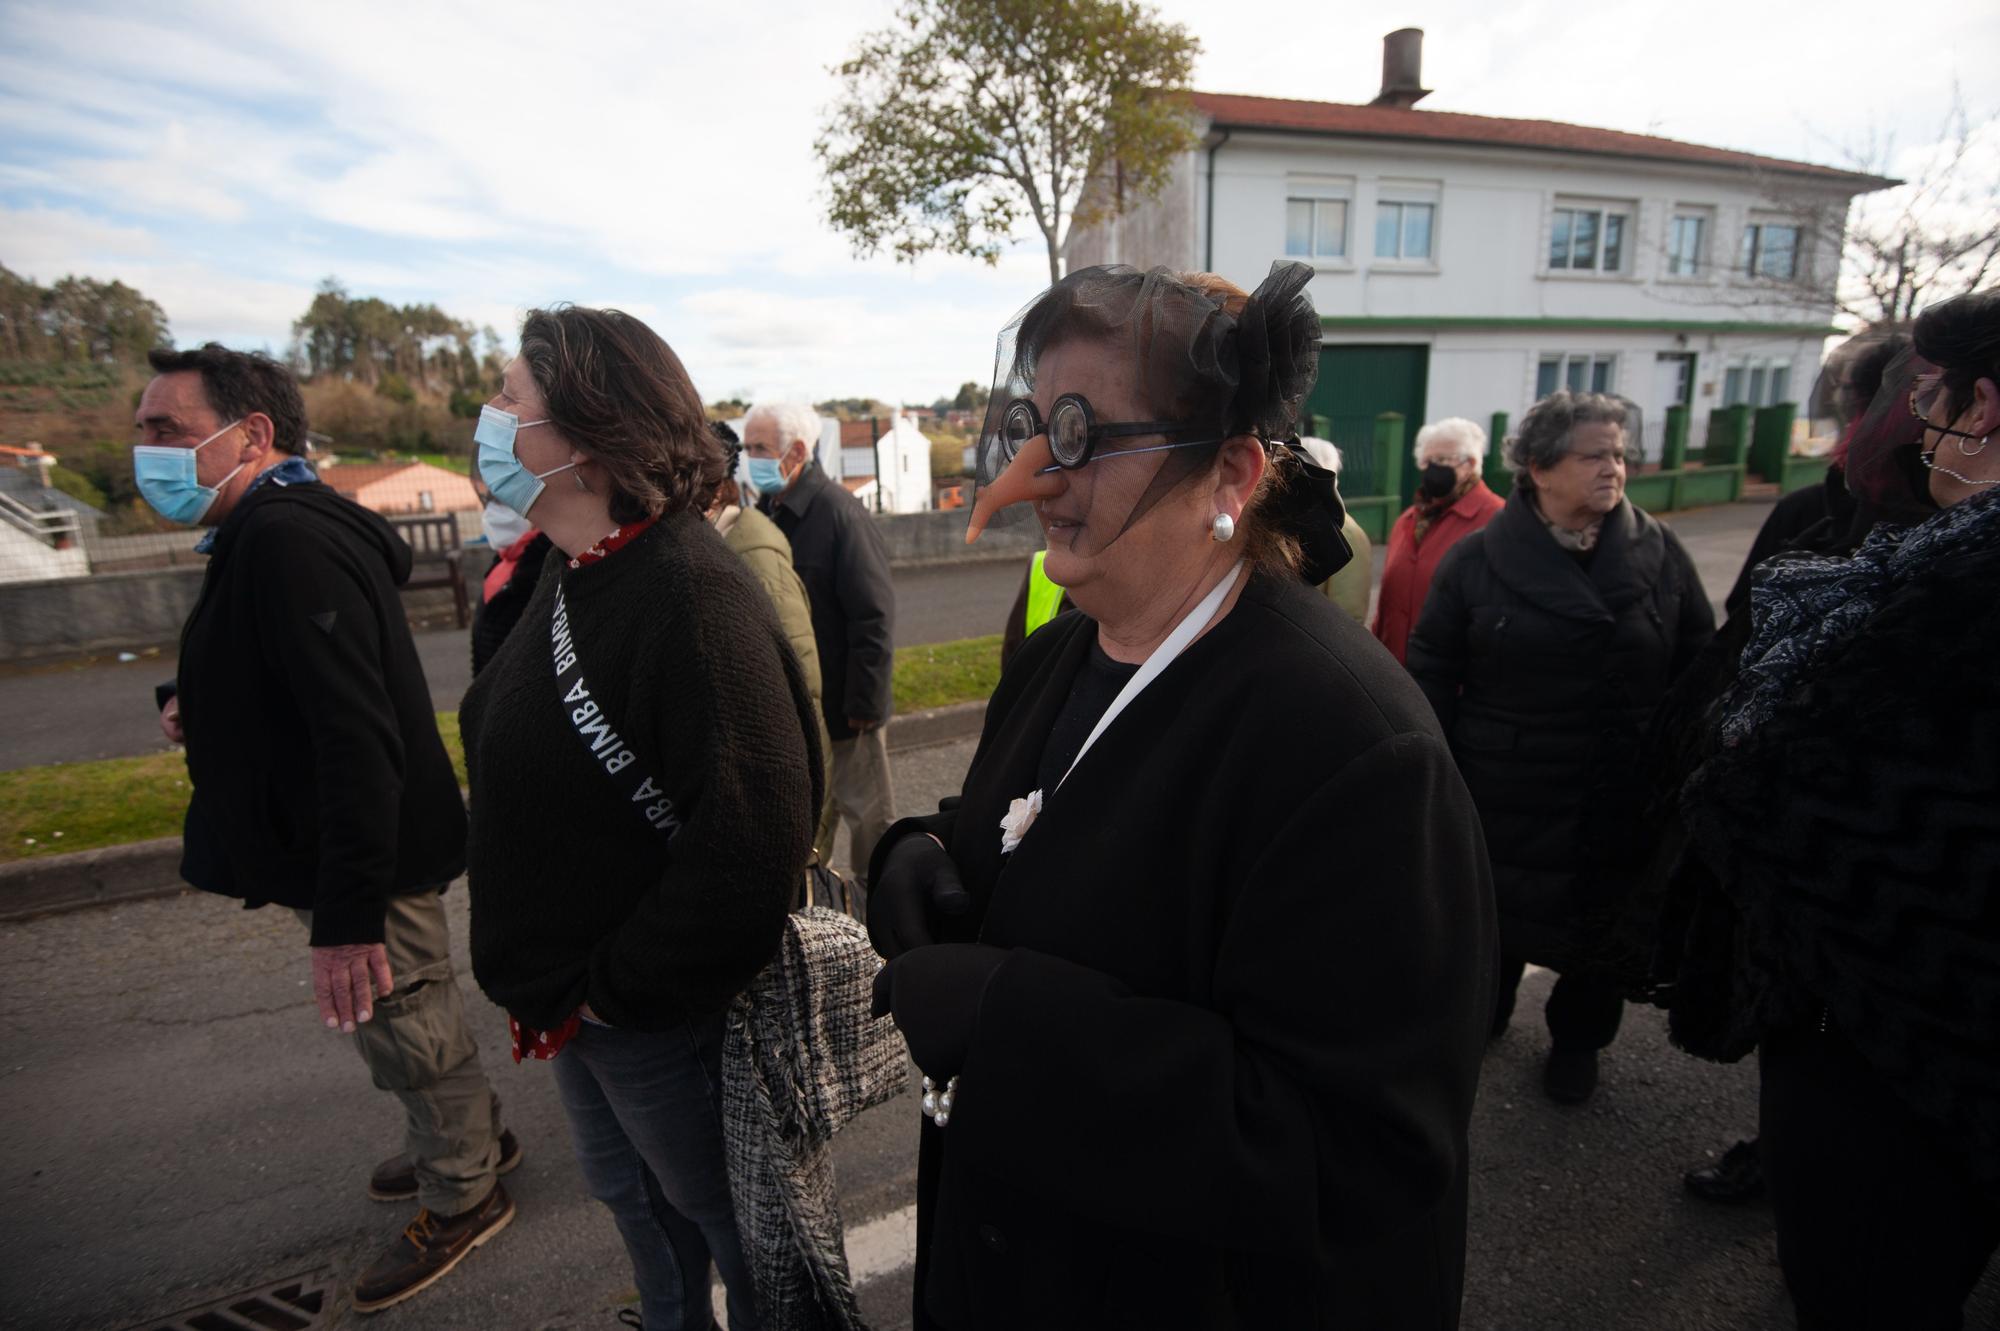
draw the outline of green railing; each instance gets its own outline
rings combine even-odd
[[[1305,417],[1312,435],[1328,440],[1342,451],[1340,490],[1347,509],[1372,542],[1386,541],[1389,528],[1402,507],[1401,489],[1406,452],[1406,422],[1400,412],[1375,415],[1332,416],[1312,414]]]

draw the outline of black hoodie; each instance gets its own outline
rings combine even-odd
[[[193,795],[185,821],[182,876],[198,888],[261,904],[311,908],[313,946],[382,941],[386,898],[446,884],[464,868],[465,815],[455,774],[439,736],[430,695],[397,589],[410,575],[412,552],[383,519],[318,483],[260,486],[220,525],[199,599],[182,633],[177,682]]]

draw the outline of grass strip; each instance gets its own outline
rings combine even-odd
[[[983,700],[990,696],[999,679],[1001,635],[983,637],[896,649],[893,676],[893,697],[896,713],[901,714],[959,703]]]
[[[179,835],[190,792],[183,754],[175,751],[131,757],[35,767],[0,773],[0,863]],[[1000,636],[992,636],[896,650],[893,689],[898,714],[987,698],[998,681]],[[463,749],[456,713],[438,713],[439,731],[463,783]]]

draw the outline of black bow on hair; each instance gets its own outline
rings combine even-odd
[[[1279,442],[1293,464],[1282,467],[1272,501],[1279,526],[1299,540],[1302,553],[1301,577],[1309,585],[1318,586],[1350,563],[1355,554],[1344,534],[1345,510],[1335,473],[1319,466],[1294,438]]]
[[[1251,296],[1236,323],[1239,380],[1229,411],[1230,428],[1246,430],[1265,440],[1279,440],[1296,433],[1299,412],[1317,377],[1321,324],[1307,289],[1316,272],[1304,263],[1279,261]]]

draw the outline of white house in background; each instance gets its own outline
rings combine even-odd
[[[102,513],[55,488],[48,477],[57,460],[38,445],[0,447],[0,583],[86,576],[90,570],[83,539],[86,532],[93,533]]]
[[[821,414],[821,435],[813,455],[830,478],[840,483],[871,512],[908,513],[927,511],[932,507],[930,440],[898,408],[886,419],[847,421]],[[748,416],[725,421],[741,437]]]
[[[1412,421],[1507,412],[1515,421],[1532,401],[1560,386],[1619,392],[1643,409],[1642,455],[1657,459],[1665,406],[1678,401],[1694,407],[1694,447],[1712,406],[1802,400],[1809,391],[1834,312],[1826,294],[1836,273],[1850,198],[1895,183],[1878,177],[1643,135],[1558,123],[1417,110],[1422,32],[1407,28],[1386,38],[1383,90],[1368,106],[1196,92],[1192,99],[1204,136],[1157,198],[1108,225],[1072,233],[1065,254],[1071,267],[1108,262],[1216,271],[1252,289],[1276,259],[1300,259],[1318,270],[1311,289],[1327,339],[1310,411],[1330,418],[1330,433],[1345,446],[1377,411],[1400,410]]]
[[[838,421],[826,417],[819,461],[831,477],[844,483],[872,512],[909,513],[928,511],[933,504],[929,440],[899,408],[886,419]]]

